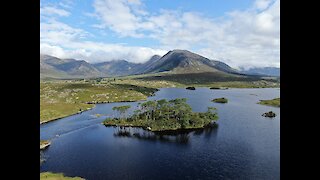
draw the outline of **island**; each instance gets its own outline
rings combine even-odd
[[[186,103],[187,99],[185,98],[176,98],[168,101],[165,99],[149,101],[142,103],[140,103],[137,110],[135,110],[133,115],[127,118],[127,112],[131,106],[117,106],[112,109],[119,113],[117,118],[108,118],[102,123],[106,126],[135,127],[141,127],[145,129],[153,132],[166,131],[188,129],[195,129],[204,128],[213,124],[215,124],[218,118],[216,108],[212,107],[208,107],[207,112],[193,112],[191,106]]]
[[[276,114],[274,112],[270,111],[269,112],[263,113],[262,116],[267,117],[268,117],[272,118],[276,116]]]
[[[194,87],[188,87],[185,89],[190,90],[196,90],[196,88]]]
[[[276,99],[268,100],[260,100],[260,102],[258,102],[258,104],[267,105],[269,106],[280,107],[280,98],[274,98]]]
[[[225,90],[229,88],[225,87],[210,87],[210,89],[216,89]]]
[[[221,103],[227,103],[228,101],[228,99],[223,97],[221,98],[217,98],[212,100],[212,102]]]

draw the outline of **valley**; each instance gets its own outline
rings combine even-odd
[[[142,141],[159,141],[163,143],[175,143],[185,145],[189,142],[189,133],[194,132],[191,138],[199,133],[211,133],[217,130],[219,124],[215,122],[221,117],[219,112],[222,105],[234,106],[236,112],[239,107],[234,105],[234,100],[240,104],[247,101],[243,99],[235,99],[233,93],[256,91],[270,91],[275,94],[275,88],[280,88],[280,77],[258,74],[247,74],[232,68],[223,62],[211,60],[186,50],[173,50],[161,57],[154,54],[147,62],[138,64],[132,63],[125,60],[117,60],[92,64],[82,60],[68,59],[61,59],[46,55],[40,55],[40,122],[43,134],[40,141],[40,150],[47,154],[61,148],[54,143],[59,142],[60,135],[71,138],[73,133],[78,131],[96,134],[108,132],[115,128],[113,135],[114,141],[121,137],[133,138]],[[40,161],[44,170],[40,175],[41,179],[72,179],[60,173],[51,173],[50,169],[54,169],[58,172],[65,172],[66,167],[60,169],[61,165],[54,159],[47,162],[47,158],[41,156]],[[216,103],[206,98],[217,94],[226,95],[231,97],[230,103]],[[81,128],[100,127],[102,126],[106,129],[82,131]],[[87,145],[93,142],[85,140],[77,143]],[[80,175],[86,177],[93,177],[81,171]],[[264,101],[258,104],[274,105],[269,102]],[[104,159],[101,155],[90,157],[94,159],[98,157]],[[73,163],[72,168],[82,168]],[[192,87],[194,91],[186,90],[186,87]],[[252,96],[248,94],[241,94],[241,97]],[[197,97],[201,97],[202,101],[196,101]],[[94,137],[98,141],[103,141],[98,137]],[[252,101],[247,105],[252,107]],[[206,108],[202,102],[206,102]],[[228,110],[224,110],[223,116]],[[192,95],[193,91],[197,94]],[[234,113],[233,117],[238,116]],[[180,99],[176,97],[181,95]],[[240,92],[243,87],[244,91]]]

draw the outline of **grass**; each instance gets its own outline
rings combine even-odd
[[[271,79],[262,79],[258,77],[252,76],[254,77],[247,77],[238,75],[236,76],[231,76],[226,74],[220,73],[216,73],[213,72],[209,73],[201,73],[179,74],[159,73],[155,74],[143,75],[137,75],[122,77],[117,77],[116,83],[132,84],[137,85],[148,87],[158,88],[169,87],[179,87],[184,88],[189,86],[200,87],[233,88],[269,88],[280,87],[280,83],[279,80]]]
[[[212,102],[221,103],[227,103],[228,101],[228,99],[223,97],[221,98],[217,98],[212,100]]]
[[[224,73],[216,72],[206,72],[205,73],[201,73],[179,74],[163,74],[159,73],[158,75],[153,75],[135,78],[135,79],[149,81],[167,81],[178,85],[189,86],[207,86],[214,85],[226,87],[264,87],[268,86],[269,87],[276,86],[279,84],[277,80],[271,80],[273,79],[265,80],[254,76],[250,77],[238,75],[229,75]]]
[[[47,140],[40,140],[40,145],[45,145],[51,143]]]
[[[99,103],[120,102],[145,100],[149,96],[153,94],[158,89],[125,84],[98,83],[94,82],[72,81],[52,81],[48,82],[40,82],[40,122],[45,122],[57,119],[81,112],[82,111],[87,110],[95,106],[93,104]]]
[[[268,100],[260,100],[260,102],[258,102],[258,104],[267,105],[269,106],[280,107],[280,98],[274,98],[276,99]]]
[[[117,80],[116,83],[119,84],[126,84],[137,85],[150,88],[157,88],[174,87],[184,87],[184,85],[179,83],[162,80],[149,80],[135,79],[131,77],[127,77],[129,78],[121,79]]]
[[[45,172],[41,173],[40,174],[40,180],[84,180],[83,178],[77,177],[67,177],[65,176],[61,173],[60,173]]]

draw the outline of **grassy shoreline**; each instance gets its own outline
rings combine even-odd
[[[92,108],[84,110],[80,112],[75,113],[60,117],[52,119],[41,121],[40,120],[40,125],[43,124],[44,124],[54,121],[68,117],[78,114],[81,114],[83,112],[88,111],[96,107],[94,105]]]
[[[90,110],[95,107],[95,104],[109,103],[116,102],[134,102],[142,100],[146,100],[148,96],[152,96],[159,89],[130,85],[104,84],[76,82],[77,81],[67,82],[63,82],[60,81],[56,82],[40,82],[40,124],[46,123]]]
[[[40,180],[85,180],[84,178],[78,177],[68,177],[63,175],[65,174],[61,173],[57,173],[47,172],[44,172],[40,173]]]
[[[45,149],[52,144],[51,143],[51,142],[47,140],[40,140],[40,150],[44,150]]]

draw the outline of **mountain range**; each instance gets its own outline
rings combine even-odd
[[[251,68],[247,70],[241,69],[243,70],[239,71],[245,74],[252,75],[258,75],[273,76],[280,77],[280,68],[272,67],[264,67],[262,68]]]
[[[92,64],[89,63],[83,60],[67,59],[62,59],[48,55],[40,54],[40,79],[52,78],[59,79],[89,78],[98,77],[108,77],[132,75],[142,74],[157,73],[165,72],[175,74],[184,74],[197,73],[212,72],[220,74],[237,75],[246,75],[245,71],[239,71],[220,61],[212,60],[186,50],[173,50],[162,56],[154,55],[149,60],[144,63],[132,63],[125,60],[116,60]]]
[[[102,77],[106,75],[100,71],[95,67],[91,64],[83,60],[67,59],[60,59],[52,56],[40,54],[40,79],[49,78],[61,79],[76,78],[85,78],[98,77]]]

